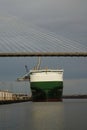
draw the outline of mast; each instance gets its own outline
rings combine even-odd
[[[38,57],[38,63],[36,67],[37,70],[41,69],[40,68],[41,61],[41,57]]]

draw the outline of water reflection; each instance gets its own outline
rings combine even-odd
[[[1,105],[0,108],[0,130],[84,130],[82,129],[87,130],[87,100],[68,100],[68,99],[61,102],[36,102],[38,103],[33,102],[21,103],[6,105]]]
[[[45,102],[43,103],[34,103],[32,108],[33,112],[32,115],[33,113],[33,123],[35,124],[33,124],[35,128],[35,130],[59,130],[57,129],[62,130],[63,128],[63,121],[64,123],[63,118],[64,120],[63,115],[64,115],[63,112],[63,103],[53,102],[55,103]]]

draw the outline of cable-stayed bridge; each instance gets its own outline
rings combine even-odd
[[[30,24],[23,23],[17,22],[13,22],[9,24],[9,22],[5,22],[7,23],[0,23],[0,57],[5,57],[28,56],[82,56],[86,57],[87,55],[87,46],[81,44],[77,42],[69,40],[69,39],[59,36],[53,33],[46,31],[48,30],[43,30],[38,27],[34,26]]]

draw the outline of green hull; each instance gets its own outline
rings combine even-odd
[[[32,93],[32,101],[38,101],[36,102],[43,101],[62,101],[62,97],[63,87],[63,82],[61,81],[47,81],[49,82],[43,81],[45,82],[30,82],[31,89]]]

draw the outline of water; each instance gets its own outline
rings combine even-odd
[[[82,100],[78,99],[80,100],[65,100],[62,102],[38,102],[40,103],[31,102],[21,103],[17,104],[3,105],[0,106],[0,130],[87,130],[87,100]]]

